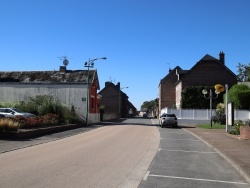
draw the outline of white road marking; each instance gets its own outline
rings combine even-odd
[[[157,175],[149,174],[146,176],[149,177],[147,176],[154,177],[166,178],[179,179],[190,180],[199,181],[214,182],[223,183],[234,184],[238,184],[247,185],[248,183],[243,182],[239,182],[223,181],[219,180],[203,179],[194,178],[180,177],[173,176]]]
[[[218,153],[216,152],[209,152],[195,151],[181,150],[168,150],[159,148],[158,151],[166,151],[179,152],[183,152],[196,153]]]
[[[164,132],[164,135],[169,134],[187,134],[184,132],[170,132],[166,133]],[[159,132],[162,133],[163,133],[163,132]]]
[[[149,177],[150,171],[147,171],[143,179],[143,180],[147,180],[148,175]]]
[[[175,140],[179,140],[192,141],[199,141],[200,142],[202,140],[194,139],[180,139],[166,138],[160,138],[162,139]]]

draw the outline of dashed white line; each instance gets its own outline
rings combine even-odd
[[[192,178],[182,177],[170,176],[160,175],[148,174],[150,173],[149,170],[145,176],[147,175],[146,179],[144,180],[147,180],[147,177],[157,177],[166,178],[179,179],[190,180],[199,181],[214,182],[223,183],[234,184],[238,184],[247,185],[248,183],[243,182],[239,182],[223,181],[219,180],[205,179]]]
[[[175,140],[188,141],[195,141],[202,142],[200,140],[196,139],[180,139],[166,138],[160,138],[162,139],[166,140],[165,139],[171,140]]]
[[[187,134],[184,132],[170,132],[166,133],[164,132],[164,135],[169,134]],[[159,132],[162,133],[163,133],[163,132]]]
[[[180,150],[168,150],[159,148],[158,151],[164,151],[177,152],[183,152],[196,153],[209,153],[207,154],[212,153],[218,153],[213,151],[212,152],[208,152],[196,151]]]

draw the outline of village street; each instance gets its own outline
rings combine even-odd
[[[145,174],[154,156],[158,149],[159,141],[159,134],[155,126],[135,125],[115,125],[113,126],[104,126],[90,131],[41,144],[36,145],[0,154],[0,183],[2,188],[21,187],[29,188],[48,187],[63,187],[67,188],[72,187],[80,188],[87,187],[117,187],[122,184],[126,187],[131,184],[138,185]],[[7,141],[1,141],[6,143]]]
[[[135,118],[131,118],[119,123],[111,123],[81,132],[72,132],[68,134],[64,132],[62,137],[53,135],[49,135],[33,140],[19,141],[11,141],[1,140],[0,146],[6,145],[10,142],[9,148],[0,152],[0,183],[2,188],[19,188],[47,187],[51,188],[62,187],[82,188],[87,187],[96,187],[109,188],[124,187],[128,188],[133,187],[225,187],[248,187],[248,184],[236,170],[213,150],[189,133],[180,128],[178,129],[167,128],[163,129],[156,125],[157,119]],[[14,142],[18,145],[15,149]],[[23,149],[21,143],[25,144]]]

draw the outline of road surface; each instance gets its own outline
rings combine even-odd
[[[155,126],[143,125],[116,125],[112,126],[106,126],[81,134],[76,135],[62,139],[34,146],[16,150],[0,154],[0,187],[5,188],[35,188],[64,188],[103,187],[111,188],[114,187],[137,187],[146,173],[149,166],[159,147],[159,132]]]

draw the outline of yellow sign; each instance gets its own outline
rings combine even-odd
[[[215,88],[216,91],[220,92],[224,92],[225,89],[223,85],[219,84],[216,84],[214,88]]]

